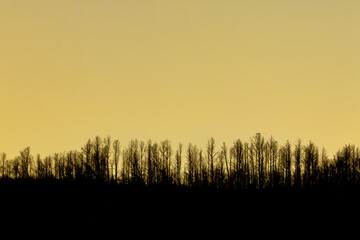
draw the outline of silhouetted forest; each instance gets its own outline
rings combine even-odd
[[[291,224],[291,220],[306,218],[316,224],[316,219],[308,216],[320,216],[331,219],[335,213],[346,214],[342,219],[352,219],[345,217],[347,213],[352,213],[360,201],[360,150],[353,145],[346,145],[330,158],[324,149],[320,150],[313,142],[304,143],[299,140],[293,145],[288,141],[281,145],[272,137],[265,139],[259,132],[248,141],[236,140],[229,146],[224,143],[218,143],[212,138],[208,139],[205,150],[193,144],[173,146],[169,140],[158,142],[132,140],[124,146],[109,137],[89,139],[81,149],[44,156],[31,153],[30,148],[26,146],[14,159],[8,159],[5,153],[0,154],[0,204],[5,212],[9,211],[9,216],[19,216],[30,211],[27,215],[42,216],[74,216],[74,221],[80,217],[92,219],[99,214],[104,216],[96,219],[111,219],[115,216],[125,221],[136,222],[143,218],[147,222],[157,219],[170,226],[173,220],[181,222],[184,217],[194,226],[199,225],[199,217],[204,222],[211,222],[215,219],[232,219],[251,225],[259,220],[259,216],[269,219],[277,219],[285,224]],[[272,223],[267,220],[263,224]]]
[[[301,189],[317,186],[333,186],[356,185],[360,183],[360,149],[350,144],[340,149],[333,157],[329,157],[324,149],[320,150],[313,142],[303,143],[300,139],[293,145],[288,141],[281,145],[272,137],[266,139],[258,132],[249,142],[238,139],[229,146],[224,143],[218,144],[212,137],[208,140],[206,149],[202,149],[190,143],[186,146],[180,144],[174,148],[168,140],[158,142],[132,140],[123,148],[118,140],[112,141],[110,137],[102,138],[98,136],[93,140],[89,139],[81,149],[42,157],[38,154],[33,156],[29,146],[20,151],[18,156],[13,159],[7,159],[6,154],[2,153],[0,157],[0,174],[3,182],[11,180],[24,181],[36,180],[45,181],[84,182],[109,183],[121,185],[160,186],[177,186],[200,189],[251,190],[280,189]]]

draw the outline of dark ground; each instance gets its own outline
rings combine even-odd
[[[17,220],[22,218],[55,221],[59,220],[72,226],[86,222],[92,223],[97,222],[105,224],[117,224],[123,223],[155,225],[157,226],[168,225],[172,227],[201,226],[208,228],[212,226],[230,226],[234,228],[248,226],[252,227],[260,225],[282,227],[286,226],[303,228],[314,226],[325,221],[332,223],[342,221],[358,221],[358,214],[360,205],[359,186],[310,188],[303,190],[286,189],[255,191],[236,191],[195,188],[183,188],[171,186],[161,186],[153,187],[91,183],[22,181],[18,182],[14,181],[2,182],[0,184],[0,201],[3,217]],[[303,224],[297,226],[298,222]]]

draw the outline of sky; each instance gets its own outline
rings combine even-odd
[[[183,0],[162,1],[140,0],[0,0],[0,151],[14,158],[25,146],[30,146],[33,153],[44,155],[81,148],[89,138],[111,136],[125,146],[132,139],[159,141],[169,139],[175,146],[179,141],[186,145],[192,143],[204,148],[209,137],[214,137],[219,148],[224,140],[229,146],[238,138],[247,141],[259,131],[267,139],[272,135],[281,145],[288,140],[293,144],[300,137],[305,144],[311,139],[320,149],[325,146],[330,156],[347,143],[360,145],[360,0],[304,0],[282,1],[255,0],[248,1],[228,0],[221,1]]]

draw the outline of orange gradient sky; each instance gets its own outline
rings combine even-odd
[[[133,0],[129,1],[61,0],[0,0],[0,150],[12,157],[25,147],[30,146],[33,153],[44,155],[81,148],[88,138],[111,136],[120,140],[123,147],[133,138],[158,140],[170,139],[174,145],[180,141],[186,144],[190,142],[202,147],[210,137],[215,137],[218,146],[224,141],[230,145],[237,138],[248,141],[255,133],[260,132],[267,138],[272,134],[282,145],[288,138],[292,144],[300,137],[305,142],[312,140],[320,147],[325,147],[330,156],[347,143],[360,145],[360,1],[305,0],[293,1],[243,1],[179,0],[167,1]]]

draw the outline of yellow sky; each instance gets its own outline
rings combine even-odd
[[[0,0],[0,152],[4,151],[13,157],[23,148],[29,145],[34,153],[49,154],[66,150],[79,149],[90,138],[109,135],[120,140],[123,146],[133,138],[158,140],[171,139],[174,145],[179,141],[203,146],[209,137],[214,136],[219,146],[223,140],[230,144],[237,138],[247,140],[257,132],[261,132],[267,139],[271,134],[282,144],[288,139],[293,143],[300,137],[306,142],[311,139],[320,147],[325,147],[331,155],[346,143],[360,144],[360,1],[305,0],[293,1],[207,1],[193,0],[165,1],[133,0],[129,1],[61,0]]]

